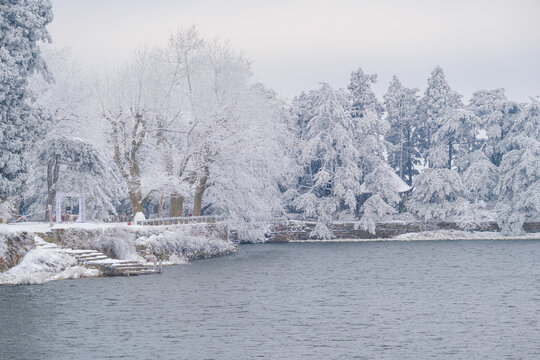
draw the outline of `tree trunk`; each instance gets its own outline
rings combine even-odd
[[[206,189],[206,184],[208,177],[208,172],[207,170],[205,171],[206,175],[201,178],[195,190],[194,201],[193,216],[201,216],[202,204],[202,200],[204,193]]]
[[[202,199],[204,194],[205,189],[204,185],[203,187],[197,186],[195,191],[194,200],[193,216],[201,216],[202,203]]]
[[[157,215],[158,213],[158,218],[162,218],[163,203],[164,197],[162,196],[160,196],[159,201]]]
[[[144,204],[143,197],[142,199],[142,194],[139,190],[134,192],[130,192],[129,195],[132,207],[132,211],[133,219],[138,212],[142,212]]]
[[[412,162],[410,154],[408,156],[408,180],[407,182],[409,186],[412,186],[412,180],[413,182],[412,175],[413,169]]]
[[[172,194],[170,200],[170,217],[182,217],[183,213],[184,197],[178,194]]]
[[[407,132],[407,172],[408,180],[407,182],[410,187],[412,184],[412,177],[413,167],[411,153],[411,147],[412,149],[411,142],[411,138],[410,129],[408,129]]]
[[[448,146],[449,151],[448,156],[448,169],[452,170],[451,169],[452,164],[453,150],[453,142],[451,141],[449,141]]]

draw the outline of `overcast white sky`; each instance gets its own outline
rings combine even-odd
[[[473,91],[482,88],[506,88],[509,98],[526,101],[531,96],[540,96],[540,0],[467,0],[438,1],[382,0],[196,0],[52,0],[56,19],[49,27],[55,47],[70,47],[77,60],[88,70],[99,70],[106,66],[121,64],[139,47],[158,45],[166,42],[170,33],[181,27],[195,25],[204,36],[229,39],[235,48],[241,49],[252,60],[255,79],[287,97],[318,86],[318,82],[328,82],[337,88],[346,86],[351,71],[361,67],[367,72],[380,75],[376,90],[380,96],[384,93],[392,75],[397,74],[405,85],[424,89],[427,77],[434,66],[442,65],[450,85],[468,98]]]

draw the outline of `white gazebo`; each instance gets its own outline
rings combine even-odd
[[[79,204],[79,209],[78,216],[76,222],[86,222],[85,199],[85,195],[82,193],[56,193],[56,222],[62,222],[62,202],[63,198],[78,198]]]

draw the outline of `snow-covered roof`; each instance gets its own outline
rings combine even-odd
[[[392,172],[391,174],[391,178],[389,179],[384,179],[390,182],[398,193],[402,193],[407,192],[413,188],[410,186],[404,181],[396,174]],[[362,193],[367,194],[373,193],[372,192],[372,190],[364,183],[361,184],[361,189]]]

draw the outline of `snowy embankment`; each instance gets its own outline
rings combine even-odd
[[[35,234],[34,238],[35,248],[26,253],[19,263],[5,272],[0,274],[0,284],[8,284],[12,285],[19,284],[42,284],[52,280],[82,278],[99,276],[99,270],[95,269],[91,269],[78,265],[77,261],[73,254],[73,250],[61,248],[55,244],[48,243]]]
[[[164,264],[176,264],[185,263],[190,260],[224,255],[236,251],[237,245],[228,240],[225,224],[215,224],[211,226],[202,224],[167,226],[129,226],[122,224],[75,224],[50,227],[46,224],[23,224],[19,225],[0,225],[0,265],[4,265],[0,270],[0,284],[41,284],[51,280],[99,276],[100,270],[85,268],[76,257],[78,250],[98,250],[110,258],[145,263],[154,259],[162,259]]]
[[[292,242],[346,242],[364,242],[387,241],[420,241],[455,240],[540,240],[540,233],[527,233],[522,235],[506,236],[499,232],[481,231],[444,230],[435,230],[431,231],[413,232],[399,235],[389,238],[354,239],[347,239],[313,240],[305,240],[289,241]]]

